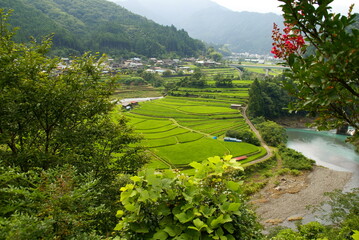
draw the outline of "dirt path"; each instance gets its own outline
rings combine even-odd
[[[246,122],[250,127],[251,129],[255,134],[259,140],[261,144],[262,148],[263,146],[267,152],[268,153],[264,156],[258,159],[251,162],[250,161],[250,165],[265,161],[266,160],[273,156],[273,154],[270,148],[265,142],[261,136],[259,132],[252,123],[248,117],[246,113],[248,105],[247,107],[242,108],[242,114]]]

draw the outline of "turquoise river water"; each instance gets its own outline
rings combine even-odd
[[[351,181],[346,188],[347,189],[354,187],[359,187],[359,155],[351,144],[345,142],[346,136],[338,135],[330,131],[318,131],[310,129],[303,129],[287,128],[288,141],[287,146],[300,152],[306,156],[316,161],[317,164],[332,169],[339,171],[348,171],[354,173]]]

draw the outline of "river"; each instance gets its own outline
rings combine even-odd
[[[309,129],[303,129],[287,128],[288,141],[287,146],[300,152],[309,158],[315,160],[317,164],[338,171],[348,171],[353,173],[353,176],[351,180],[347,185],[344,190],[347,191],[355,187],[359,187],[359,154],[355,150],[354,146],[345,142],[346,136],[338,135],[333,132],[327,131],[321,131],[321,132]]]

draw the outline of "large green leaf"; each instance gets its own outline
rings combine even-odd
[[[182,223],[186,223],[194,219],[195,216],[193,212],[192,211],[188,211],[188,213],[182,212],[184,213],[176,214],[175,217]]]
[[[225,223],[230,222],[232,221],[231,217],[227,214],[221,214],[219,217],[211,221],[210,226],[214,229]]]

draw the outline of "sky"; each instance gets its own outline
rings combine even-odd
[[[278,6],[282,3],[277,0],[211,0],[221,5],[234,11],[242,11],[259,12],[264,13],[273,12],[278,14],[282,14],[280,9]],[[359,12],[359,0],[334,0],[332,4],[332,8],[334,13],[340,13],[346,15],[351,4],[356,3],[354,8],[354,12]]]

